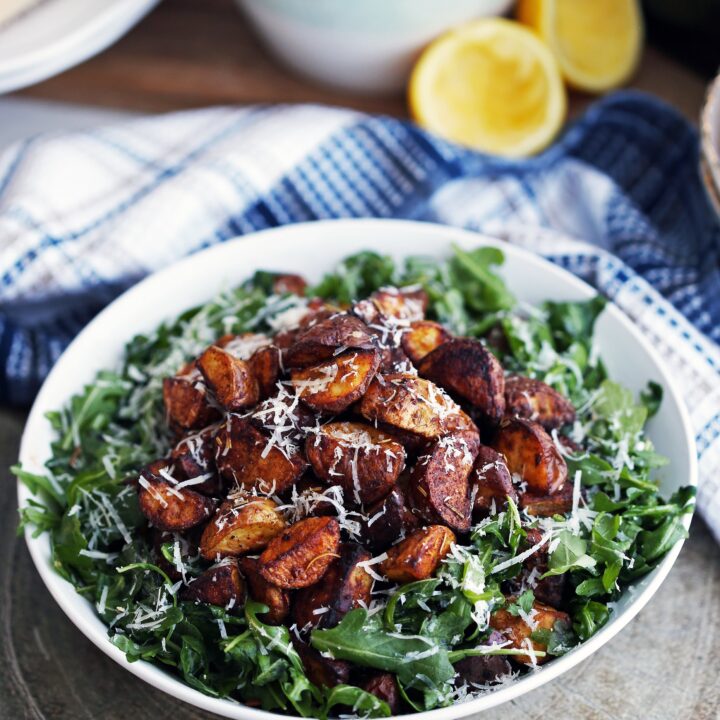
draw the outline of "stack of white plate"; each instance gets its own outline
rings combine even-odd
[[[33,6],[24,13],[0,27],[0,92],[7,92],[33,84],[63,71],[85,60],[110,45],[125,33],[157,4],[160,0],[39,0],[38,4]]]
[[[707,194],[719,217],[720,217],[720,74],[708,88],[706,101],[701,116],[701,148],[700,167],[703,181]]]

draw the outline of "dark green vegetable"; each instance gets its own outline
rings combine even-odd
[[[488,621],[491,611],[506,604],[507,584],[519,579],[530,527],[542,530],[549,552],[546,576],[567,576],[571,623],[557,622],[551,631],[537,631],[533,639],[546,644],[548,655],[560,655],[595,633],[609,619],[612,605],[629,583],[651,570],[685,533],[684,517],[693,507],[694,490],[685,487],[668,500],[660,497],[652,472],[664,463],[644,434],[645,422],[659,409],[662,389],[651,381],[638,400],[610,379],[592,347],[593,327],[606,302],[601,298],[575,303],[548,302],[537,308],[519,307],[497,271],[504,258],[496,248],[457,249],[447,262],[410,257],[401,269],[389,258],[368,251],[354,255],[307,293],[345,304],[387,285],[421,284],[429,296],[428,316],[447,324],[455,333],[483,338],[508,370],[541,379],[568,397],[579,411],[576,426],[564,429],[582,448],[568,459],[569,482],[576,483],[575,510],[569,516],[538,520],[522,516],[515,503],[474,525],[468,544],[455,546],[434,578],[413,583],[376,596],[372,610],[354,609],[334,628],[313,630],[309,640],[313,648],[361,667],[395,674],[403,699],[417,710],[452,705],[469,689],[455,684],[453,664],[465,657],[489,654],[518,655],[523,651],[491,644]],[[269,625],[259,619],[266,608],[249,600],[241,611],[181,601],[166,568],[155,554],[132,487],[124,481],[172,447],[162,401],[162,381],[223,334],[268,330],[268,320],[298,302],[298,298],[271,296],[273,275],[260,272],[244,285],[128,344],[123,368],[119,373],[104,372],[62,410],[48,414],[56,435],[45,475],[33,474],[18,466],[12,469],[35,496],[21,511],[21,525],[50,534],[54,567],[90,601],[109,628],[110,640],[131,659],[157,663],[202,692],[300,716],[324,718],[344,712],[384,718],[391,713],[386,702],[351,684],[322,689],[309,681],[288,627]],[[204,571],[203,561],[183,555],[182,537],[164,538],[160,553],[164,562],[192,578]],[[525,587],[506,608],[519,617],[531,612],[535,594]]]

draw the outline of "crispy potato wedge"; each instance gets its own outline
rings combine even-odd
[[[240,569],[248,584],[250,597],[254,600],[267,606],[269,611],[258,616],[264,622],[275,625],[282,624],[289,614],[290,608],[290,596],[288,592],[267,582],[258,571],[258,559],[248,557],[242,557],[237,561]]]
[[[512,671],[512,667],[507,658],[500,656],[489,656],[483,656],[467,657],[454,664],[454,668],[464,681],[478,685],[485,685],[494,682],[507,675]]]
[[[259,391],[258,384],[247,362],[216,346],[209,346],[198,359],[198,367],[211,391],[220,405],[228,411],[237,411],[257,404],[259,397]]]
[[[198,429],[205,427],[220,417],[218,410],[210,404],[206,386],[198,369],[193,366],[188,371],[163,380],[163,398],[167,419],[170,425],[183,431]]]
[[[298,448],[290,442],[281,447],[278,442],[256,428],[248,419],[233,415],[229,415],[226,422],[220,429],[216,437],[216,462],[219,473],[226,479],[234,482],[240,487],[248,490],[257,489],[267,493],[281,493],[288,489],[303,473],[307,465]]]
[[[203,532],[200,542],[201,555],[204,559],[212,561],[219,557],[237,556],[265,548],[270,541],[285,530],[286,524],[275,502],[268,498],[251,496],[224,502]]]
[[[279,295],[288,294],[292,294],[304,297],[307,286],[307,282],[303,277],[297,274],[276,274],[273,279],[272,289],[274,293]]]
[[[438,347],[452,338],[452,334],[437,322],[424,320],[413,322],[410,327],[402,336],[401,345],[405,353],[412,363],[416,365],[427,355]]]
[[[556,514],[563,515],[571,510],[572,506],[573,488],[572,484],[566,482],[559,490],[552,494],[543,495],[539,495],[528,492],[523,493],[520,497],[520,507],[530,515],[542,517],[549,517]]]
[[[400,583],[406,583],[429,578],[434,574],[442,559],[449,553],[451,545],[455,542],[455,535],[449,528],[439,525],[432,525],[417,530],[400,542],[387,550],[387,558],[380,563],[379,568],[380,572],[390,580]]]
[[[404,466],[405,454],[403,446],[388,435],[370,425],[351,422],[334,422],[323,425],[315,436],[309,435],[305,445],[306,455],[316,475],[330,484],[339,484],[343,489],[346,501],[351,500],[358,504],[371,503],[383,497],[391,490]]]
[[[395,486],[386,497],[378,501],[367,509],[368,520],[362,523],[361,535],[364,543],[375,553],[381,552],[389,547],[399,538],[417,529],[419,525],[419,520],[406,505],[405,495],[399,486]]]
[[[574,408],[568,399],[548,385],[538,380],[519,375],[509,375],[505,380],[505,386],[506,414],[537,422],[549,431],[570,423],[574,422],[576,414]]]
[[[178,489],[166,478],[173,477],[170,473],[173,464],[165,461],[157,461],[141,471],[138,481],[138,497],[140,510],[153,526],[163,531],[180,531],[189,529],[209,519],[215,508],[214,501],[186,487]]]
[[[350,663],[342,660],[336,660],[325,657],[317,651],[291,633],[292,642],[302,661],[308,679],[315,685],[329,687],[348,683],[351,669]]]
[[[235,561],[225,561],[220,564],[207,570],[188,585],[182,589],[181,594],[182,599],[224,607],[232,612],[236,612],[244,606],[245,596],[245,584]]]
[[[387,374],[377,376],[370,384],[359,405],[359,411],[368,420],[381,422],[400,430],[410,432],[423,438],[433,440],[452,432],[468,429],[476,429],[471,420],[449,396],[432,382],[407,374]]]
[[[502,455],[488,446],[480,446],[473,470],[470,477],[470,491],[473,502],[473,513],[484,514],[490,511],[493,505],[498,509],[503,507],[507,502],[508,497],[517,503],[517,494],[513,485],[510,472]]]
[[[248,361],[248,365],[258,384],[259,398],[261,400],[268,398],[276,392],[276,386],[281,374],[281,364],[280,349],[274,345],[269,345],[258,350],[252,355]]]
[[[502,367],[497,359],[479,340],[468,338],[448,340],[426,355],[418,364],[418,371],[421,376],[433,381],[452,394],[468,401],[487,423],[497,424],[505,413],[504,376]]]
[[[360,319],[347,313],[338,313],[309,327],[305,332],[301,333],[294,343],[286,352],[284,358],[285,367],[292,368],[303,368],[319,364],[334,358],[340,348],[356,350],[377,350],[377,341],[368,328]]]
[[[297,591],[294,595],[292,608],[293,618],[299,629],[309,625],[316,627],[334,627],[350,610],[370,603],[373,579],[358,563],[372,559],[370,553],[356,543],[345,543],[340,546],[339,557],[332,562],[324,576],[315,584]]]
[[[258,570],[265,580],[281,588],[292,589],[307,587],[317,582],[323,576],[334,559],[339,556],[340,530],[337,520],[330,517],[310,517],[296,523],[273,539],[260,556]]]
[[[512,615],[507,609],[502,608],[492,613],[490,619],[490,626],[502,634],[505,639],[510,641],[510,647],[521,650],[530,647],[535,652],[544,652],[548,648],[545,644],[531,639],[531,635],[537,630],[552,630],[556,622],[571,623],[568,614],[534,601],[531,614],[536,626],[533,630],[522,617]],[[533,663],[530,655],[518,655],[513,657],[517,662],[529,665]],[[537,658],[537,664],[541,664],[552,658],[546,656]],[[507,597],[508,602],[515,602],[515,597]]]
[[[176,475],[182,478],[184,482],[188,480],[198,480],[205,477],[201,482],[193,482],[188,486],[195,491],[210,496],[218,496],[222,490],[222,484],[215,463],[215,436],[218,428],[215,424],[199,432],[186,436],[179,441],[171,452],[171,458]]]
[[[429,454],[419,457],[410,478],[411,502],[414,510],[428,522],[446,525],[457,532],[466,532],[470,529],[471,509],[468,478],[472,470],[479,445],[479,435],[464,436],[459,434],[445,436],[436,442]]]
[[[372,677],[361,685],[362,689],[374,695],[389,705],[392,715],[394,716],[400,714],[401,704],[401,698],[397,682],[394,675],[390,673],[380,673]]]
[[[376,373],[379,366],[380,358],[379,352],[375,350],[347,351],[334,359],[315,366],[292,370],[291,374],[292,382],[303,402],[314,410],[331,413],[338,413],[343,411],[363,395]]]
[[[562,488],[567,478],[567,465],[551,438],[539,424],[519,418],[513,418],[503,421],[492,443],[493,448],[504,455],[508,469],[513,475],[517,473],[527,484],[529,492],[539,495],[554,494]]]

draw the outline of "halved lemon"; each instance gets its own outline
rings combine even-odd
[[[643,22],[638,0],[520,0],[517,13],[519,20],[532,27],[551,48],[557,59],[564,77],[570,85],[585,91],[599,93],[620,86],[632,75],[639,61],[643,39]]]
[[[530,155],[542,150],[551,142],[562,125],[566,114],[566,95],[557,63],[547,46],[532,32],[518,23],[502,19],[482,19],[457,28],[436,40],[423,52],[412,73],[409,85],[409,105],[414,118],[424,127],[447,139],[490,153],[514,157]]]

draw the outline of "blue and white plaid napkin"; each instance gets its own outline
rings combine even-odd
[[[46,373],[72,337],[109,300],[138,278],[187,254],[238,235],[281,224],[323,218],[371,216],[413,218],[471,228],[535,250],[590,282],[629,314],[665,358],[684,393],[695,427],[702,470],[698,506],[720,540],[720,228],[705,199],[697,172],[698,144],[696,133],[673,109],[647,96],[622,92],[597,103],[555,146],[537,158],[518,162],[492,159],[440,141],[406,122],[315,106],[208,109],[137,120],[88,132],[40,136],[11,147],[0,159],[0,401],[28,404]]]

